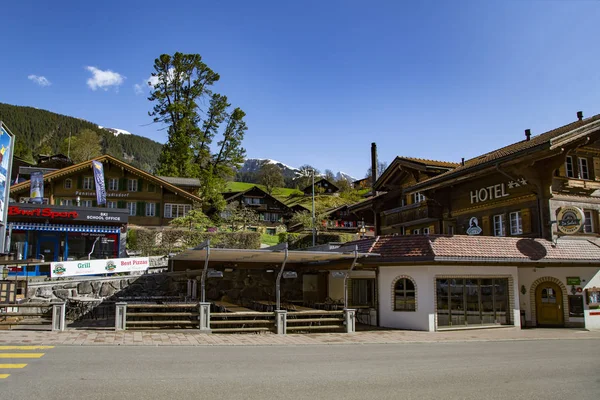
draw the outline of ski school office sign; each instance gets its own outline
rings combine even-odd
[[[110,259],[88,260],[71,261],[61,262],[51,262],[51,277],[67,277],[74,276],[97,275],[114,273],[146,271],[149,267],[149,257],[140,257],[138,258],[124,258]]]

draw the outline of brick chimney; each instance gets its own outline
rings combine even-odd
[[[577,114],[578,121],[582,121],[583,119],[583,113],[582,111],[578,111]]]
[[[526,129],[525,131],[526,141],[530,141],[531,136],[531,132],[530,129]]]

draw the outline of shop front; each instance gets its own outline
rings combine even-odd
[[[46,262],[59,261],[73,261],[85,259],[102,259],[123,257],[125,249],[124,243],[128,214],[126,209],[110,209],[94,207],[57,206],[20,203],[11,203],[8,212],[8,238],[10,251],[17,260],[34,259],[40,259]],[[49,267],[36,265],[15,273],[19,275],[49,275],[50,271]]]

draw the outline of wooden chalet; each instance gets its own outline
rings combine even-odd
[[[130,224],[144,226],[161,226],[168,225],[173,218],[184,216],[192,209],[193,204],[202,201],[198,197],[162,179],[130,165],[109,155],[104,155],[93,159],[103,163],[107,196],[107,203],[104,208],[115,209],[127,209]],[[44,174],[44,203],[51,205],[74,207],[96,207],[96,190],[91,161],[89,160]],[[10,186],[10,196],[13,201],[19,203],[29,203],[30,180]]]
[[[232,192],[224,193],[225,200],[229,204],[234,202],[238,203],[240,207],[247,207],[256,211],[259,217],[258,226],[266,227],[266,233],[271,234],[275,234],[275,228],[280,225],[286,224],[297,209],[289,207],[276,198],[257,186],[254,186],[242,192]],[[222,213],[223,218],[227,215]],[[257,228],[255,226],[250,228]]]
[[[320,178],[314,182],[315,190],[315,195],[322,194],[332,195],[339,192],[339,188],[335,185],[325,178]],[[304,188],[303,191],[305,195],[312,195],[312,184]]]

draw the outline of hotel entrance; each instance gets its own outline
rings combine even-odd
[[[511,325],[511,319],[509,309],[509,283],[508,278],[437,278],[436,283],[437,306],[436,304],[437,324],[439,328],[483,325]]]
[[[556,283],[547,281],[538,285],[535,292],[537,324],[539,326],[564,326],[563,308],[562,310],[563,299],[561,289]]]

